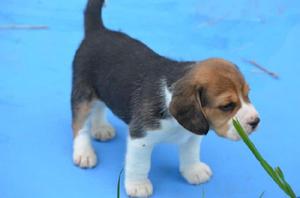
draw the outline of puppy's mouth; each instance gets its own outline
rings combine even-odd
[[[232,120],[230,124],[229,123],[229,128],[226,134],[225,138],[230,139],[228,140],[239,141],[241,139],[240,135],[238,133],[232,123]],[[258,126],[258,125],[254,127],[254,128],[248,125],[244,124],[241,123],[241,124],[243,128],[247,134],[248,135],[250,135],[257,130]]]

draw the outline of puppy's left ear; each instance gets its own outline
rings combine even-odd
[[[170,104],[169,111],[180,124],[186,129],[198,135],[204,135],[208,133],[209,128],[209,124],[203,112],[200,96],[202,98],[201,94],[203,94],[203,88],[195,86],[190,80],[181,79],[174,85],[172,100]]]

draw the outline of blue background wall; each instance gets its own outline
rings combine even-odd
[[[100,162],[96,168],[91,170],[82,170],[72,165],[72,134],[70,124],[70,114],[69,101],[71,77],[71,64],[74,53],[83,36],[83,11],[86,1],[82,0],[71,1],[47,0],[0,0],[0,25],[17,24],[48,25],[48,30],[0,30],[0,194],[0,198],[88,197],[103,198],[116,197],[116,186],[118,174],[124,164],[125,143],[127,127],[110,113],[109,118],[117,130],[118,136],[110,142],[104,143],[94,142]],[[103,15],[107,27],[125,32],[134,37],[139,39],[161,54],[179,60],[199,60],[209,57],[222,57],[237,63],[251,85],[251,99],[261,114],[262,122],[260,128],[251,138],[268,161],[273,165],[280,165],[287,179],[296,192],[300,193],[300,155],[299,142],[300,136],[299,117],[300,105],[299,80],[300,66],[299,58],[300,38],[300,2],[296,0],[266,0],[262,2],[257,0],[225,1],[193,0],[154,0],[150,1],[130,0],[124,1],[108,0]],[[186,197],[199,198],[204,191],[207,198],[218,198],[222,197],[235,198],[249,198],[258,197],[265,190],[265,197],[280,198],[285,196],[266,174],[242,142],[232,142],[218,137],[211,131],[202,143],[202,159],[211,166],[215,174],[209,183],[198,186],[188,185],[181,177],[178,171],[178,158],[176,145],[159,145],[153,153],[152,170],[150,176],[154,184],[155,191],[154,198]],[[243,58],[253,60],[279,74],[280,79],[276,80],[243,61]],[[126,197],[122,186],[122,197]]]

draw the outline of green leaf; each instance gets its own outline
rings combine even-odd
[[[280,177],[280,178],[284,179],[284,175],[281,169],[279,168],[281,167],[275,167],[275,171]]]

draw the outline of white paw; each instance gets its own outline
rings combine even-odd
[[[212,175],[212,172],[209,166],[204,163],[200,162],[202,163],[197,163],[187,167],[182,170],[181,171],[182,176],[191,184],[199,184],[204,183],[208,181]]]
[[[95,166],[97,162],[97,157],[92,146],[88,137],[88,136],[83,135],[79,135],[74,139],[73,152],[73,160],[74,164],[82,168],[91,168]]]
[[[94,167],[97,163],[97,157],[93,149],[88,149],[90,150],[81,151],[75,150],[73,153],[73,160],[74,164],[82,168],[90,168]]]
[[[144,179],[146,180],[138,181],[127,181],[125,182],[125,186],[126,192],[129,197],[136,197],[140,198],[145,197],[149,197],[153,192],[153,187],[151,181],[148,179]]]
[[[99,126],[92,127],[92,132],[91,132],[93,137],[98,140],[102,141],[106,141],[111,139],[115,137],[116,134],[114,129],[111,125],[107,124],[103,124],[101,125],[97,125]]]

